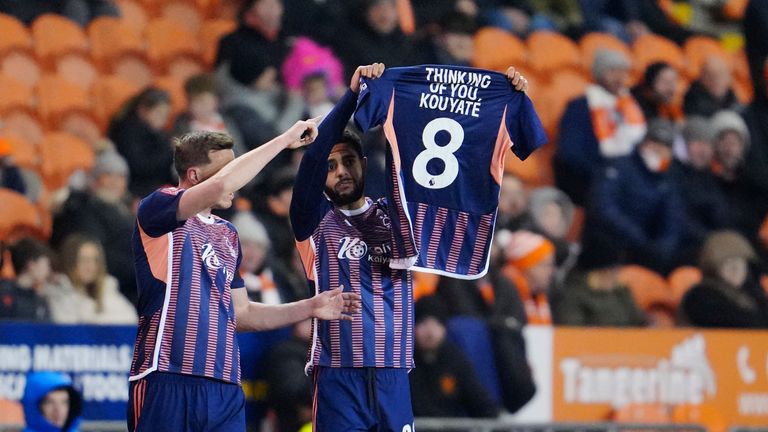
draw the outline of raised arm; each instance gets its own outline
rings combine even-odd
[[[177,215],[177,220],[185,220],[204,210],[213,206],[225,196],[239,190],[251,180],[281,151],[287,148],[297,148],[310,143],[317,137],[317,125],[310,121],[299,121],[285,132],[272,140],[250,151],[231,161],[220,170],[209,178],[193,186],[186,191],[181,198],[178,206]]]
[[[372,65],[358,67],[353,76],[350,84],[350,88],[318,127],[318,138],[314,144],[308,147],[301,161],[295,182],[290,210],[291,223],[297,240],[302,241],[310,236],[325,213],[325,204],[324,190],[328,169],[328,158],[333,147],[341,138],[348,122],[355,109],[356,103],[356,95],[359,91],[359,82],[361,77],[370,78],[377,78],[384,72],[384,64],[376,63]]]

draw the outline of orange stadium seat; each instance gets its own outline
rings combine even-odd
[[[686,73],[690,79],[695,79],[699,77],[703,65],[709,57],[714,56],[721,58],[732,66],[734,62],[733,58],[724,50],[719,42],[712,38],[704,36],[692,36],[687,39],[683,47],[687,66]]]
[[[582,67],[586,74],[591,75],[591,70],[596,52],[602,49],[606,49],[620,52],[624,54],[630,61],[632,56],[630,49],[625,43],[613,35],[605,33],[594,32],[587,34],[580,39],[579,44],[582,60]]]
[[[19,137],[27,142],[35,144],[39,143],[44,135],[43,128],[35,113],[24,110],[17,110],[2,115],[2,125],[4,134],[14,135]]]
[[[95,158],[92,148],[86,143],[73,135],[62,132],[47,133],[40,145],[40,152],[42,158],[40,172],[45,183],[51,191],[66,186],[69,177],[78,170],[89,170],[93,165]]]
[[[58,123],[65,114],[72,112],[90,112],[92,108],[90,96],[87,90],[59,76],[54,75],[50,75],[42,78],[39,83],[37,91],[38,101],[38,112],[43,120],[49,125],[54,125]]]
[[[235,30],[237,24],[234,20],[222,19],[210,19],[203,23],[199,32],[199,37],[202,47],[202,53],[204,61],[210,66],[214,63],[217,53],[219,40],[225,35]]]
[[[0,425],[11,425],[15,426],[24,424],[24,414],[22,405],[18,402],[5,399],[0,399]]]
[[[612,417],[613,421],[625,423],[669,423],[671,420],[670,410],[666,405],[658,404],[629,403],[614,411]]]
[[[0,98],[0,114],[9,111],[17,109],[31,109],[33,100],[32,89],[24,83],[19,81],[14,77],[0,73]]]
[[[668,63],[679,72],[685,72],[685,58],[681,48],[672,41],[663,37],[653,34],[646,34],[636,39],[632,46],[634,66],[636,73],[642,74],[647,66],[654,62],[663,61]]]
[[[628,265],[622,267],[619,272],[619,281],[630,289],[637,304],[644,310],[655,303],[659,303],[668,304],[672,303],[672,296],[666,280],[659,274],[651,270],[641,266],[635,265]]]
[[[679,303],[687,291],[702,280],[702,275],[701,270],[696,267],[690,266],[684,266],[676,269],[669,275],[667,279],[670,287],[674,304],[679,304]]]
[[[66,114],[59,123],[59,129],[64,132],[70,133],[88,143],[91,147],[95,148],[99,146],[100,141],[104,138],[101,129],[101,125],[96,117],[96,115],[93,111],[89,113],[75,112]]]
[[[734,66],[734,70],[733,70],[735,78],[738,80],[750,81],[751,78],[748,61],[745,51],[742,49],[733,54]]]
[[[120,19],[112,17],[100,17],[93,20],[88,26],[87,31],[91,46],[91,54],[93,59],[100,67],[102,71],[107,71],[114,63],[124,56],[131,55],[144,56],[144,43],[141,32],[136,30],[126,19]]]
[[[730,19],[735,21],[739,21],[743,19],[748,4],[748,0],[726,0],[725,4],[722,7],[722,11],[724,16]]]
[[[104,127],[111,118],[120,108],[125,102],[140,91],[142,87],[132,82],[116,76],[100,76],[96,81],[92,89],[92,93],[94,105],[94,111],[97,117]]]
[[[740,102],[747,104],[752,101],[754,94],[754,88],[751,80],[735,79],[732,84],[733,88],[736,95]]]
[[[418,301],[420,298],[430,296],[436,294],[437,286],[440,280],[440,276],[436,274],[421,272],[416,271],[412,273],[413,275],[414,297],[414,301]]]
[[[549,31],[536,31],[528,37],[526,42],[527,50],[529,54],[528,63],[532,68],[543,74],[552,74],[570,68],[579,69],[581,64],[581,55],[577,45],[573,41],[561,34]]]
[[[31,53],[16,51],[4,54],[0,60],[0,72],[16,79],[31,87],[35,86],[39,80],[42,74],[41,68],[37,61]]]
[[[56,73],[63,78],[70,82],[78,85],[84,89],[89,89],[99,73],[95,65],[86,57],[79,55],[66,54],[56,60]]]
[[[51,14],[44,14],[39,17],[32,23],[31,27],[34,49],[39,59],[48,64],[52,64],[56,58],[68,53],[79,53],[85,55],[88,51],[88,40],[84,32],[78,24],[62,16]]]
[[[495,27],[484,27],[477,32],[474,37],[475,46],[474,53],[474,57],[472,63],[475,67],[499,71],[504,71],[511,65],[520,67],[526,64],[527,56],[525,44],[519,39],[510,33]]]
[[[141,5],[133,0],[114,0],[120,11],[122,19],[126,24],[130,26],[138,33],[142,33],[148,23],[147,13]]]
[[[561,117],[564,112],[567,105],[571,100],[584,94],[586,88],[589,82],[583,74],[568,70],[553,75],[550,84],[542,90],[539,100],[534,101],[536,107],[546,131],[553,140],[556,137],[558,125]]]
[[[44,231],[43,223],[37,208],[22,195],[14,191],[0,187],[0,212],[3,216],[0,220],[0,241],[11,243],[15,240],[28,235],[40,236]]]
[[[0,140],[5,140],[11,148],[11,153],[17,165],[21,167],[33,170],[37,170],[40,161],[37,146],[26,141],[22,138],[12,134],[10,134],[0,137]]]
[[[155,79],[154,85],[161,89],[165,90],[171,96],[171,117],[173,118],[183,110],[186,105],[186,96],[184,90],[184,81],[174,76],[166,76]]]
[[[148,24],[145,34],[148,46],[147,53],[151,64],[158,70],[167,70],[172,61],[181,57],[191,58],[197,60],[200,55],[200,47],[196,35],[179,23],[161,18],[153,20]]]
[[[140,87],[144,87],[150,85],[154,78],[154,72],[148,63],[142,58],[130,55],[127,55],[117,60],[112,69],[112,75],[116,76],[131,82]]]
[[[0,33],[0,54],[15,50],[28,51],[32,50],[32,41],[31,36],[28,30],[21,21],[12,16],[0,13],[0,28],[3,30]]]
[[[168,1],[162,5],[160,16],[169,20],[177,22],[185,26],[189,30],[194,33],[196,33],[200,30],[204,17],[203,13],[195,2],[175,0],[177,1]]]

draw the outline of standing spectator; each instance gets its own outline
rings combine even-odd
[[[286,33],[292,36],[300,35],[307,36],[323,44],[330,45],[335,41],[338,35],[339,28],[347,26],[349,21],[348,13],[348,0],[291,0],[284,3],[283,27]]]
[[[703,117],[692,116],[688,118],[683,131],[683,137],[685,141],[687,157],[686,161],[674,160],[672,170],[686,211],[685,236],[681,253],[683,264],[694,265],[697,260],[699,251],[704,241],[711,231],[727,228],[730,224],[730,215],[726,199],[719,186],[718,181],[711,169],[714,155],[713,139],[709,122]]]
[[[150,86],[128,101],[111,121],[107,135],[115,144],[118,151],[127,161],[131,176],[128,188],[133,196],[144,196],[162,185],[169,184],[173,181],[172,173],[173,151],[170,138],[164,130],[170,114],[170,97],[165,91]]]
[[[106,271],[104,250],[98,240],[88,238],[74,233],[63,241],[60,257],[62,274],[58,278],[58,289],[52,292],[50,299],[51,313],[54,322],[61,323],[119,324],[135,324],[138,320],[136,309],[120,292],[117,280]]]
[[[600,237],[607,236],[608,241],[617,244],[626,255],[627,262],[642,265],[661,273],[667,273],[675,263],[683,233],[685,217],[684,209],[673,178],[670,174],[669,167],[672,161],[672,146],[675,134],[673,125],[667,121],[657,119],[650,124],[646,136],[632,155],[617,160],[603,169],[602,176],[596,180],[592,198],[587,214],[583,239],[583,255],[598,253]]]
[[[642,82],[632,89],[632,93],[642,110],[646,120],[647,121],[657,118],[678,122],[682,120],[683,114],[679,106],[674,105],[674,99],[677,90],[679,78],[679,74],[672,66],[665,62],[657,62],[651,64],[646,68]]]
[[[13,267],[16,277],[15,281],[0,281],[0,319],[6,319],[30,321],[50,321],[50,312],[45,293],[51,272],[50,252],[46,246],[38,241],[31,238],[23,238],[10,248]]]
[[[508,230],[512,232],[529,225],[531,216],[528,209],[529,201],[528,194],[522,181],[517,177],[511,174],[505,174],[502,180],[502,185],[500,193],[496,228]]]
[[[294,170],[284,169],[265,182],[266,197],[261,199],[265,205],[263,209],[258,209],[257,217],[264,225],[271,241],[273,255],[275,259],[287,268],[291,267],[295,245],[292,240],[293,234],[289,218],[289,212],[295,178]]]
[[[689,290],[683,298],[680,307],[684,316],[691,325],[705,327],[768,328],[768,302],[766,294],[758,284],[756,276],[750,269],[750,265],[756,258],[755,252],[744,237],[733,231],[721,231],[712,234],[705,243],[701,253],[700,267],[704,278],[702,282]]]
[[[216,83],[212,76],[204,73],[190,78],[184,83],[184,88],[187,104],[186,110],[178,115],[174,123],[174,136],[179,136],[192,131],[228,132],[228,128],[224,118],[219,111],[219,102],[216,90]]]
[[[686,116],[696,115],[706,117],[710,117],[720,110],[730,110],[741,111],[741,105],[732,88],[732,75],[729,65],[722,59],[712,55],[703,64],[699,78],[691,84],[684,98],[683,111]]]
[[[631,291],[619,282],[618,275],[621,263],[621,250],[612,241],[603,241],[600,247],[595,248],[588,254],[580,255],[579,272],[571,275],[564,283],[562,294],[554,304],[554,320],[556,324],[580,326],[644,326],[646,318],[634,300]]]
[[[440,21],[440,32],[433,36],[433,50],[434,52],[432,62],[436,64],[443,64],[463,66],[468,66],[472,62],[474,55],[474,42],[473,37],[477,29],[477,25],[472,17],[459,12],[452,12],[443,17]]]
[[[734,219],[734,227],[754,245],[758,245],[757,236],[762,222],[768,212],[768,188],[762,183],[748,176],[745,168],[750,140],[749,132],[745,123],[739,115],[730,111],[721,111],[711,119],[715,143],[714,170],[720,181],[720,185],[727,200],[727,205]]]
[[[282,65],[283,80],[287,89],[292,92],[302,92],[307,111],[307,117],[312,118],[325,115],[332,109],[337,96],[343,93],[340,89],[344,87],[343,67],[340,61],[329,48],[320,46],[310,39],[303,37],[299,37],[294,42],[290,53]]]
[[[283,11],[283,0],[245,0],[239,15],[239,25],[235,31],[223,37],[219,43],[216,61],[216,66],[225,68],[235,79],[239,75],[246,75],[250,77],[249,83],[259,75],[258,71],[252,70],[250,61],[257,59],[268,65],[277,66],[281,64],[287,53],[287,43],[282,28]]]
[[[541,187],[532,191],[530,197],[531,230],[543,235],[554,244],[556,252],[556,264],[558,268],[565,266],[566,272],[571,266],[565,261],[574,261],[568,259],[574,256],[576,252],[566,237],[573,221],[574,213],[574,205],[565,193],[553,187]]]
[[[26,186],[19,167],[16,165],[12,154],[13,150],[11,143],[4,138],[0,137],[0,187],[10,189],[22,194],[26,194]]]
[[[424,297],[417,302],[415,308],[416,321],[415,330],[415,359],[416,367],[409,375],[414,412],[414,416],[437,417],[496,417],[500,410],[480,382],[472,365],[461,350],[446,340],[446,328],[447,310],[440,297]]]
[[[567,106],[560,123],[557,149],[554,159],[555,180],[558,188],[568,194],[575,204],[585,206],[595,170],[600,168],[605,160],[628,155],[645,132],[646,126],[642,111],[626,86],[629,76],[630,63],[622,53],[608,50],[599,50],[596,55],[592,67],[592,73],[595,83],[587,87],[586,95],[572,100]]]
[[[58,248],[65,238],[74,233],[82,233],[97,239],[109,253],[106,256],[107,271],[117,279],[121,292],[135,304],[138,299],[131,247],[131,238],[135,218],[126,202],[126,197],[129,174],[128,164],[119,154],[112,150],[106,150],[97,156],[95,163],[90,173],[89,186],[86,191],[70,190],[69,196],[54,219],[51,246]]]
[[[83,401],[80,393],[75,390],[70,379],[67,375],[57,372],[34,372],[27,376],[25,390],[22,402],[26,426],[23,432],[77,432],[80,425]]]

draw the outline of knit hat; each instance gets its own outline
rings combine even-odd
[[[613,69],[630,69],[630,63],[623,53],[617,51],[605,49],[601,49],[596,52],[592,65],[592,75],[595,79],[601,76],[607,71]]]
[[[433,317],[445,325],[448,317],[448,309],[441,297],[433,295],[419,299],[415,304],[415,322],[418,323],[429,317]]]
[[[734,111],[724,110],[716,113],[711,119],[711,125],[713,136],[717,138],[726,131],[734,131],[739,134],[746,145],[749,145],[750,139],[749,131],[742,117]]]
[[[107,174],[113,174],[122,175],[128,177],[129,175],[129,168],[127,163],[123,157],[120,154],[113,150],[105,150],[100,153],[95,160],[94,165],[91,171],[91,175],[93,178],[97,178],[102,175]]]
[[[644,141],[651,141],[662,144],[670,148],[673,146],[675,138],[675,128],[671,121],[658,118],[650,121],[647,130]]]
[[[501,236],[506,238],[500,238],[499,241],[503,248],[507,262],[520,270],[526,270],[533,267],[541,262],[555,253],[555,248],[553,243],[541,235],[528,231],[521,230],[514,232],[507,236]]]
[[[689,116],[687,119],[682,131],[683,138],[686,142],[697,141],[712,142],[713,137],[711,125],[707,118],[700,116]]]
[[[756,259],[756,255],[754,250],[747,240],[740,234],[734,231],[724,230],[710,234],[707,238],[701,250],[700,259],[700,268],[704,274],[712,276],[716,275],[720,266],[729,258],[742,258],[751,261]]]
[[[253,214],[248,211],[240,211],[233,217],[231,222],[235,227],[238,233],[239,239],[243,242],[251,242],[261,245],[264,249],[269,249],[271,243],[267,232],[264,226]]]

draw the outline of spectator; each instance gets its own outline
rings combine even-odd
[[[347,76],[351,76],[357,65],[378,62],[384,63],[388,67],[403,66],[421,63],[423,59],[423,48],[400,30],[395,0],[361,0],[354,16],[363,18],[352,23],[351,28],[337,34],[337,41],[333,44],[344,64]]]
[[[609,32],[623,39],[628,43],[639,37],[652,32],[673,40],[680,45],[691,35],[690,31],[682,27],[665,14],[656,0],[579,0],[587,25],[587,30]]]
[[[642,138],[646,128],[644,117],[640,108],[626,86],[629,75],[629,61],[619,52],[607,50],[599,50],[596,55],[592,67],[592,72],[595,82],[587,88],[586,95],[573,100],[568,104],[560,122],[557,150],[554,159],[556,186],[567,194],[576,205],[584,206],[587,202],[587,196],[591,187],[594,172],[608,159],[629,155],[637,142]]]
[[[431,62],[437,64],[443,64],[463,66],[469,66],[473,59],[474,55],[474,43],[473,36],[477,29],[477,25],[471,17],[459,12],[452,12],[445,16],[440,21],[440,32],[433,36],[433,45],[434,57]]]
[[[107,271],[117,279],[121,292],[135,304],[138,299],[131,247],[131,237],[134,230],[135,218],[126,201],[129,172],[127,163],[119,154],[112,150],[106,150],[98,155],[91,171],[87,191],[70,190],[69,196],[54,219],[51,245],[56,248],[60,247],[64,239],[73,233],[81,233],[96,238],[109,252],[106,256]]]
[[[348,26],[349,18],[347,14],[349,0],[291,0],[284,2],[283,26],[286,34],[293,36],[306,36],[323,44],[330,45],[337,39],[339,29]]]
[[[768,76],[768,57],[766,57],[763,72],[760,77],[755,78],[755,96],[752,103],[745,109],[744,117],[747,124],[753,145],[748,148],[747,153],[746,162],[744,167],[745,175],[758,185],[762,189],[768,190],[768,178],[765,174],[768,170],[768,95],[761,95],[757,93],[760,89],[768,92],[768,89],[763,82],[765,79],[762,75]]]
[[[26,194],[26,186],[21,171],[14,161],[12,144],[7,139],[0,137],[0,187],[10,189],[22,194]]]
[[[174,123],[174,136],[180,136],[186,133],[194,131],[228,132],[227,124],[219,111],[219,102],[216,90],[216,83],[212,76],[204,73],[190,78],[184,83],[184,89],[187,102],[186,110],[178,115]]]
[[[296,432],[304,425],[312,422],[312,380],[304,372],[307,356],[307,348],[311,342],[312,328],[311,320],[305,320],[294,325],[291,338],[276,345],[270,350],[264,362],[266,366],[264,376],[267,386],[266,402],[269,408],[273,410],[277,418],[277,425],[276,432]]]
[[[714,168],[733,218],[734,226],[739,232],[756,245],[759,228],[765,216],[768,212],[768,189],[761,183],[746,175],[745,165],[750,143],[749,132],[745,123],[738,114],[728,111],[723,111],[716,114],[711,121],[715,143]]]
[[[294,250],[293,233],[288,216],[295,177],[295,171],[286,169],[267,180],[265,187],[266,197],[258,199],[266,205],[261,209],[257,209],[257,216],[264,225],[271,241],[274,258],[284,266],[290,269]]]
[[[497,229],[505,229],[512,232],[530,224],[531,217],[528,208],[529,199],[523,183],[519,178],[506,173],[502,179],[496,227]]]
[[[108,136],[115,143],[117,150],[127,161],[130,172],[130,182],[128,188],[132,195],[141,197],[147,195],[159,187],[173,182],[172,171],[173,152],[170,138],[164,131],[170,112],[170,96],[163,90],[152,87],[148,87],[128,101],[113,118],[109,126]]]
[[[46,290],[51,271],[50,251],[45,245],[31,238],[23,238],[10,248],[12,265],[16,276],[15,281],[0,281],[0,319],[6,319],[43,322],[50,320],[50,311],[48,302],[46,298]]]
[[[416,302],[415,346],[414,353],[416,368],[409,374],[413,404],[414,415],[429,417],[496,417],[500,410],[479,380],[472,365],[461,350],[446,340],[446,328],[447,310],[439,297],[425,297]]]
[[[705,327],[723,327],[764,328],[768,327],[768,301],[765,293],[759,285],[755,275],[750,270],[750,263],[756,259],[755,252],[744,237],[733,231],[721,231],[712,234],[705,243],[701,253],[700,267],[704,278],[702,282],[689,290],[682,299],[681,312],[691,325]]]
[[[567,271],[571,266],[567,261],[574,256],[575,251],[571,244],[566,237],[573,221],[574,213],[574,205],[565,193],[553,187],[541,187],[532,191],[530,197],[531,230],[544,236],[554,244],[555,250],[556,264],[558,268],[565,266]]]
[[[704,241],[711,231],[723,229],[730,225],[730,216],[726,198],[719,187],[717,179],[711,169],[714,151],[710,123],[703,117],[692,116],[688,118],[683,131],[683,135],[686,145],[687,161],[674,160],[672,170],[681,195],[686,214],[685,226],[686,230],[681,253],[683,264],[692,265],[697,261],[699,251]]]
[[[684,230],[685,213],[675,182],[669,171],[672,158],[672,147],[675,134],[674,127],[669,121],[657,119],[650,124],[646,136],[631,156],[618,159],[603,169],[602,177],[596,179],[592,199],[588,208],[583,239],[583,254],[587,256],[593,253],[599,253],[600,237],[607,236],[607,241],[619,245],[628,262],[645,266],[664,274],[673,268]]]
[[[741,105],[732,88],[732,76],[730,68],[724,60],[715,56],[710,56],[703,64],[699,78],[691,84],[684,98],[683,111],[686,116],[696,115],[706,117],[710,117],[720,110],[730,110],[741,111]]]
[[[642,82],[632,89],[632,93],[642,110],[644,116],[647,121],[657,118],[659,118],[676,122],[682,121],[683,115],[679,106],[674,104],[674,99],[677,89],[679,80],[679,76],[677,72],[672,66],[665,62],[657,62],[651,64],[646,68]]]
[[[312,118],[325,115],[331,110],[338,95],[342,93],[338,90],[343,87],[343,67],[340,61],[329,48],[320,46],[308,38],[300,37],[295,40],[291,51],[282,66],[283,80],[287,89],[292,92],[302,92],[307,111],[307,117]]]
[[[285,36],[282,30],[282,22],[284,10],[282,0],[245,0],[239,15],[239,25],[235,31],[225,36],[220,40],[217,53],[216,64],[217,68],[223,66],[236,80],[250,84],[263,72],[253,67],[256,58],[263,64],[274,66],[280,65],[286,56],[288,47]]]
[[[618,275],[621,263],[621,250],[612,241],[604,241],[589,253],[580,256],[579,272],[571,275],[565,282],[560,296],[554,306],[554,320],[556,324],[580,326],[611,326],[615,327],[636,326],[644,326],[646,318],[634,300],[631,291],[619,282]]]
[[[34,372],[27,376],[25,391],[22,401],[26,425],[24,432],[76,432],[80,426],[83,401],[79,392],[73,388],[71,379],[67,375],[57,372]]]
[[[98,240],[74,234],[63,240],[60,256],[62,274],[57,277],[58,289],[53,292],[50,298],[51,312],[54,323],[80,323],[116,325],[137,323],[138,319],[135,307],[120,293],[117,280],[106,271],[104,250]]]

